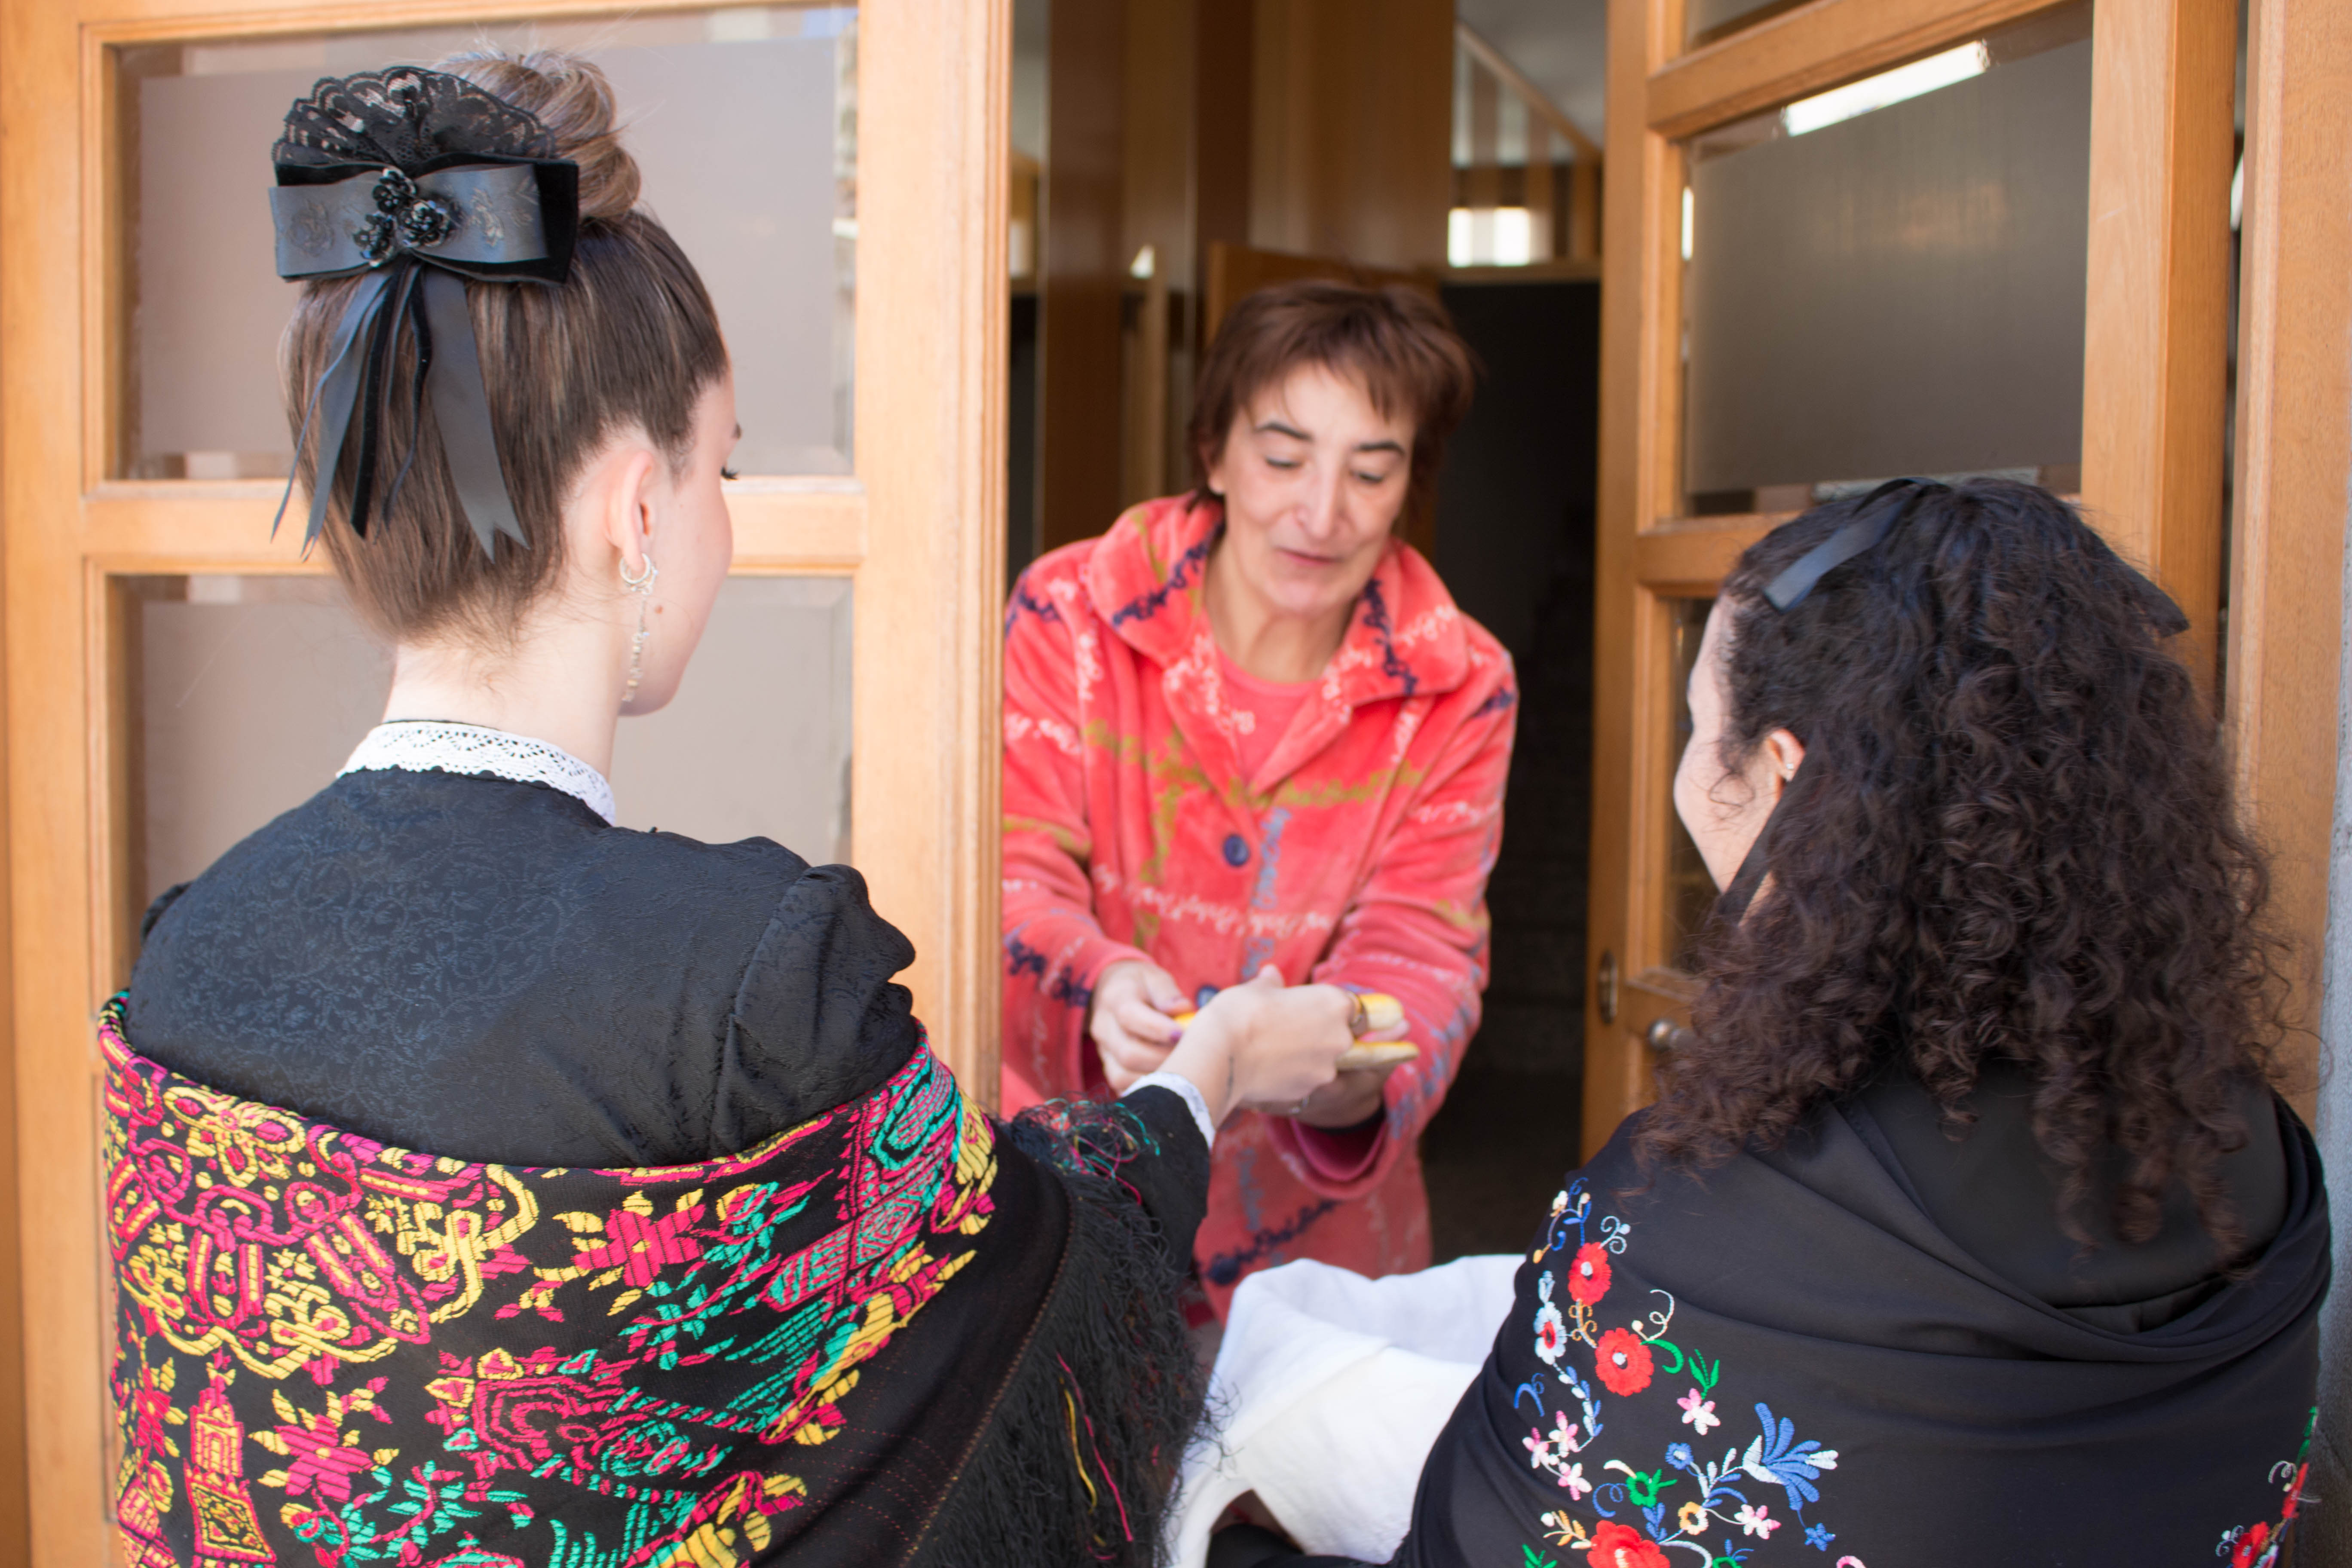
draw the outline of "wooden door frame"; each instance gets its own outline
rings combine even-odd
[[[2346,621],[2347,492],[2352,489],[2352,287],[2343,259],[2352,253],[2352,216],[2344,197],[2352,185],[2352,10],[2337,0],[2251,0],[2249,25],[2229,642],[2224,716],[2240,803],[2273,858],[2272,919],[2294,942],[2292,1019],[2305,1029],[2291,1040],[2294,1098],[2307,1124],[2318,1128],[2316,1031],[2326,948],[2348,933],[2330,931],[2330,865],[2342,765],[2339,699]]]
[[[1690,985],[1665,967],[1658,880],[1667,842],[1672,755],[1660,686],[1667,672],[1667,598],[1710,595],[1739,552],[1791,514],[1686,517],[1681,481],[1681,141],[1701,132],[1953,46],[2051,6],[2051,0],[1814,0],[1696,49],[1684,49],[1684,0],[1611,0],[1595,637],[1594,759],[1584,1142],[1589,1152],[1652,1093],[1655,1059],[1633,1034],[1654,1020],[1685,1021]],[[2221,583],[2221,457],[2226,394],[2227,232],[2235,22],[2233,0],[2105,0],[2095,8],[2082,500],[2093,521],[2171,592],[2197,627],[2191,661],[2211,687]]]
[[[0,1313],[1,1517],[25,1521],[23,1537],[0,1540],[0,1559],[78,1568],[109,1561],[104,1276],[97,1146],[95,1014],[129,969],[126,783],[133,741],[122,721],[123,574],[309,572],[292,535],[268,540],[275,486],[247,481],[120,481],[108,476],[121,386],[121,259],[111,155],[115,47],[125,43],[424,26],[480,18],[476,0],[0,0],[0,331],[9,372],[0,389],[0,562],[5,572],[7,942],[13,1195],[0,1279],[22,1322]],[[967,1086],[992,1103],[997,1020],[999,605],[1003,544],[1006,162],[1011,0],[864,0],[860,6],[856,475],[849,479],[748,479],[730,487],[740,572],[848,576],[854,581],[853,812],[858,860],[878,909],[909,934],[919,955],[908,979],[937,1047]],[[706,8],[710,0],[505,0],[499,20]],[[21,1344],[21,1398],[7,1397]],[[37,1267],[14,1267],[27,1240]]]

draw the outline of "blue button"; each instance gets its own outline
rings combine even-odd
[[[1228,836],[1223,844],[1223,853],[1229,865],[1235,868],[1243,867],[1248,860],[1250,852],[1247,845],[1241,836],[1234,834]]]

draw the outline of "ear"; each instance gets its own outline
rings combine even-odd
[[[1804,760],[1806,750],[1801,741],[1787,729],[1776,729],[1765,737],[1762,749],[1770,765],[1774,797],[1776,801],[1786,789]]]
[[[1224,474],[1226,459],[1233,447],[1229,437],[1214,454],[1203,447],[1199,456],[1202,481],[1209,492],[1222,500],[1227,492]]]
[[[647,447],[632,442],[611,452],[600,478],[602,493],[597,511],[604,537],[619,554],[623,564],[633,577],[643,573],[647,543],[656,520],[656,486],[658,457]]]

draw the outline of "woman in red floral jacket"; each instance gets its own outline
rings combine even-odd
[[[1304,1256],[1375,1275],[1423,1268],[1430,1259],[1427,1202],[1415,1147],[1477,1026],[1489,944],[1484,890],[1497,843],[1517,691],[1507,653],[1458,609],[1427,562],[1395,535],[1407,504],[1428,501],[1444,439],[1468,406],[1472,363],[1437,306],[1418,292],[1310,282],[1272,288],[1241,301],[1219,332],[1203,370],[1191,431],[1202,487],[1131,509],[1106,535],[1050,552],[1021,577],[1007,612],[1004,711],[1004,1085],[1007,1113],[1037,1098],[1113,1092],[1155,1067],[1181,1030],[1173,1016],[1269,966],[1293,982],[1265,1026],[1344,1037],[1365,992],[1396,996],[1417,1057],[1398,1067],[1351,1071],[1298,1105],[1239,1111],[1217,1141],[1208,1215],[1195,1249],[1202,1279],[1218,1313],[1247,1272]]]

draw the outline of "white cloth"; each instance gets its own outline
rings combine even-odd
[[[1308,1259],[1254,1274],[1237,1288],[1211,1383],[1212,1427],[1188,1452],[1170,1525],[1170,1545],[1177,1568],[1202,1568],[1212,1526],[1234,1498],[1252,1490],[1306,1551],[1387,1562],[1406,1532],[1421,1469],[1436,1437],[1482,1364],[1512,1304],[1514,1276],[1522,1254],[1470,1257],[1423,1272],[1375,1279]]]
[[[616,803],[608,781],[596,768],[552,744],[529,737],[478,726],[426,721],[394,721],[376,726],[363,738],[338,775],[373,770],[436,771],[459,774],[485,774],[511,781],[543,784],[578,799],[611,825],[616,821]]]
[[[1196,1085],[1181,1075],[1160,1070],[1144,1076],[1132,1083],[1120,1099],[1147,1087],[1160,1087],[1175,1093],[1184,1100],[1207,1145],[1213,1148],[1217,1129],[1208,1111],[1204,1098]]]

